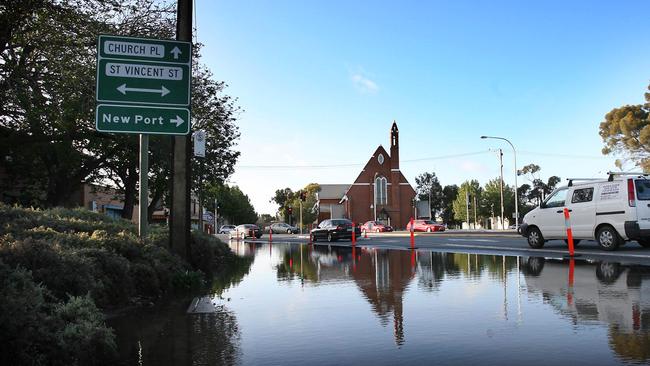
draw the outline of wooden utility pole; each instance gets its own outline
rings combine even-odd
[[[191,175],[192,135],[191,131],[186,135],[172,137],[172,162],[171,167],[172,181],[171,198],[172,206],[170,212],[170,246],[172,250],[184,258],[189,258],[190,254],[191,234],[191,218],[190,205]],[[176,40],[192,42],[192,0],[177,0],[177,19]]]
[[[500,194],[501,224],[501,229],[503,230],[505,229],[504,210],[504,204],[503,187],[504,183],[503,178],[503,160],[502,162],[503,154],[502,149],[499,149],[500,169]]]

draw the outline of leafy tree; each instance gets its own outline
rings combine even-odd
[[[483,207],[490,210],[490,216],[496,217],[501,215],[500,209],[501,201],[500,178],[495,178],[486,183],[483,191],[482,202]],[[514,211],[514,191],[512,187],[505,184],[503,188],[504,212],[504,218],[510,220]]]
[[[645,97],[646,103],[642,105],[627,105],[613,109],[605,115],[605,121],[600,123],[599,133],[605,145],[601,152],[606,155],[616,153],[626,155],[629,159],[646,172],[650,171],[650,93],[646,92]],[[617,165],[621,168],[622,162],[617,159]]]
[[[457,185],[448,185],[443,188],[443,206],[441,215],[444,223],[452,225],[456,225],[460,222],[455,217],[453,209],[453,204],[457,197],[458,196],[459,188]]]
[[[550,176],[546,182],[544,182],[539,173],[541,170],[540,166],[535,164],[530,164],[523,167],[518,173],[525,176],[532,184],[526,194],[526,198],[525,202],[534,202],[538,205],[549,194],[553,191],[561,180],[561,178],[557,176]]]
[[[125,194],[123,217],[130,218],[137,199],[138,163],[138,143],[136,135],[99,133],[94,128],[94,99],[97,35],[103,33],[156,38],[173,38],[175,30],[175,3],[155,0],[9,0],[9,5],[0,7],[0,146],[0,169],[6,177],[1,183],[2,200],[37,206],[55,206],[69,203],[74,192],[79,190],[82,181],[97,182],[110,181]],[[192,76],[192,104],[194,129],[205,129],[207,133],[206,158],[201,161],[193,160],[192,178],[195,188],[198,181],[223,181],[231,174],[239,153],[233,150],[239,134],[234,123],[241,110],[235,105],[236,99],[224,94],[225,84],[214,80],[209,70],[200,63],[200,43],[193,46],[194,57]],[[155,136],[150,139],[150,213],[164,201],[169,191],[170,138]]]
[[[218,205],[217,213],[220,219],[224,219],[233,224],[256,223],[258,220],[258,216],[253,207],[248,196],[242,192],[238,186],[230,186],[219,183],[214,183],[207,186],[205,191],[203,204],[205,208],[214,212],[215,208],[215,198]]]
[[[443,208],[443,190],[441,185],[434,172],[429,173],[427,172],[419,175],[415,179],[417,187],[416,190],[419,200],[431,200],[430,204],[431,210],[431,217],[435,218],[436,216],[440,214]]]
[[[474,218],[475,212],[477,218],[482,218],[482,214],[481,209],[476,207],[474,203],[474,199],[476,196],[476,202],[481,203],[482,188],[477,180],[472,180],[463,182],[458,190],[457,196],[453,203],[453,210],[454,218],[459,221],[464,222],[474,222]],[[466,194],[468,194],[470,198],[469,207],[469,221],[467,217],[467,210],[468,206],[466,200]]]
[[[291,223],[299,223],[299,213],[301,201],[300,196],[304,192],[306,200],[302,202],[303,212],[303,224],[312,223],[317,220],[317,212],[313,208],[316,202],[316,193],[320,190],[320,186],[316,183],[310,183],[296,193],[289,188],[279,189],[275,191],[275,194],[271,201],[279,205],[279,214],[284,217],[286,222]],[[289,215],[288,210],[290,207],[292,211],[292,215]]]

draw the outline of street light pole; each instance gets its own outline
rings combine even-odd
[[[507,139],[502,137],[488,136],[481,136],[481,139],[497,139],[506,141],[512,148],[513,150],[514,161],[515,179],[514,195],[515,197],[515,226],[518,230],[519,225],[518,202],[518,187],[517,180],[518,172],[516,156],[516,151],[514,145]]]

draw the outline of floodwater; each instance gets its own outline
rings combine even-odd
[[[176,303],[110,322],[116,330],[123,365],[382,365],[583,365],[650,364],[650,268],[646,266],[561,259],[360,248],[289,244],[240,244],[230,245],[242,258],[242,263],[232,276],[219,282],[209,296]]]

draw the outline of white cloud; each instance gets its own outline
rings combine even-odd
[[[363,94],[374,94],[379,90],[379,86],[372,80],[365,76],[361,73],[352,73],[351,78],[353,84],[358,91]]]

